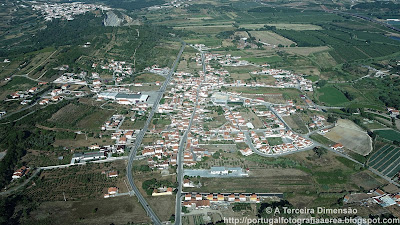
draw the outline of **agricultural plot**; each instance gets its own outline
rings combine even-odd
[[[179,30],[190,31],[202,34],[216,34],[220,32],[234,30],[234,27],[231,25],[212,25],[208,26],[184,26],[174,27],[174,29]]]
[[[281,62],[283,59],[279,56],[272,56],[268,57],[247,57],[243,58],[243,59],[253,63],[262,64],[267,63],[271,64],[272,63]]]
[[[155,82],[157,81],[162,82],[166,79],[164,77],[159,75],[149,73],[145,73],[134,77],[134,82],[139,83],[150,83]]]
[[[375,130],[374,132],[378,134],[381,137],[388,140],[393,141],[400,141],[400,133],[394,130]]]
[[[69,200],[75,200],[96,198],[98,199],[103,197],[103,195],[109,187],[118,187],[120,193],[127,192],[127,188],[123,180],[125,176],[125,163],[120,161],[107,164],[89,164],[82,166],[75,166],[67,168],[44,171],[41,174],[35,181],[35,185],[28,187],[25,193],[34,199],[40,201],[59,201],[64,200],[64,195]],[[102,174],[102,171],[118,171],[119,175],[117,178],[108,178],[106,174]]]
[[[265,25],[270,26],[274,26],[278,29],[285,30],[320,30],[323,28],[319,26],[311,24],[303,24],[285,23],[270,23],[266,24],[244,24],[240,26],[241,28],[252,29],[259,29],[264,27]]]
[[[269,31],[250,31],[250,33],[254,38],[255,36],[256,40],[273,45],[280,45],[288,46],[294,43],[294,42],[273,32]]]
[[[348,102],[348,100],[344,94],[340,91],[334,87],[328,86],[326,86],[319,89],[318,88],[319,98],[320,101],[325,103],[328,105],[340,105],[344,103]]]
[[[124,196],[105,199],[97,199],[74,201],[58,201],[44,202],[29,214],[29,224],[85,224],[89,225],[108,224],[129,224],[133,221],[137,224],[147,224],[151,222],[145,211],[138,201],[136,197]]]
[[[326,137],[335,142],[343,144],[345,148],[364,156],[369,154],[372,150],[372,141],[368,134],[351,121],[349,120],[339,119],[336,126],[329,131],[325,136]]]
[[[64,128],[71,129],[98,129],[103,124],[105,120],[111,116],[113,112],[111,111],[99,109],[95,107],[83,104],[68,104],[59,110],[54,114],[52,116],[48,121],[43,121],[44,125],[48,125],[54,127]]]
[[[385,145],[371,156],[368,163],[368,166],[372,167],[386,176],[390,177],[390,178],[396,175],[400,170],[400,148],[393,146],[389,145]]]
[[[327,46],[320,46],[318,47],[293,47],[285,48],[284,50],[287,52],[296,54],[304,56],[308,56],[311,54],[313,54],[329,50],[330,48]]]

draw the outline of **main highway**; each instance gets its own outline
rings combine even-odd
[[[179,145],[177,160],[177,172],[178,190],[176,196],[175,218],[175,225],[181,225],[181,208],[182,210],[181,201],[182,190],[183,174],[183,167],[182,156],[186,143],[187,137],[191,129],[196,112],[196,109],[198,104],[199,94],[202,82],[197,89],[196,97],[196,101],[194,105],[194,109],[190,119],[188,128],[187,129],[181,139]],[[206,72],[205,65],[204,54],[205,53],[201,52],[202,63],[203,67],[203,75],[205,79]]]
[[[167,87],[171,81],[172,76],[179,62],[181,56],[187,44],[183,42],[180,50],[167,77],[162,86],[158,92],[158,95],[153,105],[149,115],[142,130],[137,135],[135,143],[133,147],[131,147],[127,167],[126,166],[128,183],[134,193],[145,210],[147,214],[153,222],[153,223],[157,225],[162,223],[158,217],[151,208],[139,190],[134,183],[132,172],[132,168],[135,157],[136,157],[137,151],[140,147],[144,136],[148,129],[148,127],[157,109]]]

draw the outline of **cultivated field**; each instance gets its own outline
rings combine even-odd
[[[391,141],[396,141],[394,140],[400,141],[400,133],[397,131],[389,129],[390,130],[385,129],[387,130],[375,130],[374,132],[378,134],[379,136],[383,138]]]
[[[234,30],[234,27],[231,25],[212,25],[210,26],[184,26],[174,27],[174,29],[179,30],[191,31],[202,34],[215,34],[224,31],[229,31]]]
[[[134,77],[134,82],[143,83],[149,83],[159,81],[159,82],[163,82],[165,79],[164,77],[156,74],[149,73],[145,73]]]
[[[385,145],[371,156],[368,162],[368,165],[373,168],[380,172],[386,176],[391,177],[395,176],[400,170],[400,148],[393,146],[389,145]]]
[[[319,97],[318,99],[322,102],[326,103],[328,105],[339,105],[348,102],[348,100],[344,94],[340,91],[334,87],[328,86],[324,86],[326,87],[319,88],[317,94],[318,92]]]
[[[278,29],[289,30],[298,30],[296,31],[305,30],[320,30],[323,28],[321,27],[316,25],[310,24],[298,24],[280,23],[271,23],[267,24],[244,24],[239,26],[248,29],[257,29],[265,27],[263,26],[265,25],[270,26],[274,26]]]
[[[311,54],[329,50],[329,47],[325,46],[321,46],[317,47],[293,47],[285,48],[284,50],[290,53],[298,54],[299,55],[308,56]],[[332,59],[333,61],[333,58]]]
[[[280,45],[288,46],[294,43],[294,42],[275,33],[270,31],[250,31],[250,34],[255,37],[258,42],[259,39],[259,41],[273,45],[277,45],[282,44]]]
[[[52,116],[44,125],[51,125],[55,127],[71,129],[98,130],[103,123],[113,114],[113,111],[105,110],[100,109],[96,107],[83,104],[68,104],[56,112]],[[46,124],[47,122],[51,124]]]
[[[340,143],[344,145],[344,147],[361,155],[368,155],[372,150],[372,141],[368,134],[351,121],[342,119],[339,119],[336,126],[329,131],[325,136],[331,140],[335,142]]]
[[[34,200],[41,201],[59,201],[64,200],[64,194],[67,200],[97,199],[101,199],[109,187],[118,187],[120,193],[127,192],[127,187],[124,182],[125,176],[125,161],[117,161],[112,163],[96,164],[89,164],[82,166],[74,166],[67,168],[48,170],[42,172],[38,178],[34,180],[34,185],[29,186],[24,193],[31,196]],[[102,174],[102,171],[108,172],[109,171],[118,171],[118,178],[108,178],[106,174]]]

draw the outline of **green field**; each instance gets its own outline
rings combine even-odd
[[[333,87],[327,86],[319,89],[318,92],[322,94],[322,95],[319,96],[319,100],[322,102],[326,103],[328,105],[339,105],[348,102],[348,100],[344,94],[342,92],[335,88]]]
[[[380,149],[372,155],[371,156],[368,162],[368,166],[369,166],[375,169],[385,175],[391,178],[392,177],[397,174],[400,170],[400,148],[398,148],[394,146],[386,145]]]
[[[243,59],[253,63],[273,63],[282,61],[282,58],[278,56],[272,56],[270,57],[253,57],[243,58]]]
[[[400,132],[393,130],[375,130],[374,132],[380,136],[381,137],[388,140],[395,141],[400,141]]]
[[[282,138],[278,137],[269,137],[271,138],[267,138],[269,145],[273,146],[282,144],[283,143]]]

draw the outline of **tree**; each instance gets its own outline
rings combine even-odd
[[[325,80],[320,80],[317,82],[317,86],[320,87],[322,87],[326,85],[327,83],[327,81]]]
[[[319,159],[323,154],[324,154],[328,151],[327,150],[323,148],[317,147],[316,146],[313,150],[316,156],[317,155]]]
[[[331,123],[335,123],[337,121],[337,117],[333,116],[334,115],[329,115],[327,119],[327,122]]]

